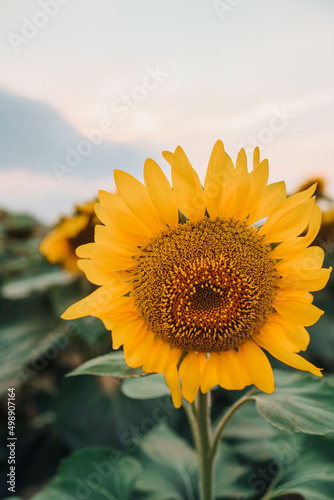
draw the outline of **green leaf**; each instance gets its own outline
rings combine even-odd
[[[197,496],[198,483],[197,468],[197,461],[195,451],[185,440],[180,437],[169,427],[163,422],[141,442],[138,458],[143,466],[144,470],[139,480],[136,484],[136,499],[149,500],[194,500]]]
[[[113,376],[122,378],[133,377],[139,377],[148,375],[139,368],[135,369],[128,366],[125,361],[123,351],[119,351],[94,358],[84,363],[66,375],[69,377],[71,376],[84,375]]]
[[[281,469],[280,473],[269,489],[271,495],[267,498],[276,498],[290,494],[301,494],[305,499],[320,500],[332,500],[334,488],[334,474],[333,451],[334,444],[333,440],[326,437],[310,436],[306,436],[302,442],[301,451],[299,458],[291,464]]]
[[[334,431],[334,406],[333,389],[326,381],[326,379],[320,379],[308,374],[299,372],[293,373],[280,371],[282,372],[275,372],[276,388],[273,394],[258,393],[253,396],[256,402],[256,408],[260,415],[272,425],[286,431],[323,435]]]
[[[256,410],[255,405],[249,403],[240,408],[229,423],[224,433],[224,441],[231,445],[236,456],[241,459],[243,463],[260,463],[268,461],[272,458],[272,446],[277,445],[278,449],[281,450],[284,440],[290,438],[291,435],[286,433],[263,420]]]
[[[139,448],[137,441],[141,441],[148,432],[163,418],[172,418],[176,411],[169,399],[137,401],[126,397],[121,393],[118,380],[104,377],[83,376],[63,379],[58,395],[53,400],[52,408],[57,418],[57,431],[62,440],[68,447],[75,449],[87,446],[102,446],[129,447],[132,451]]]
[[[52,286],[61,285],[63,286],[71,283],[73,279],[70,274],[64,271],[52,270],[52,271],[39,274],[40,275],[13,280],[12,280],[3,286],[1,290],[3,297],[13,300],[14,299],[23,298],[27,297],[33,293],[39,292],[40,293],[46,291]]]
[[[34,317],[27,317],[25,321],[20,319],[16,322],[7,323],[1,330],[0,347],[0,393],[5,393],[10,381],[12,385],[26,384],[32,378],[36,377],[61,350],[63,343],[64,331],[56,326],[56,322],[46,314],[41,314]],[[25,367],[28,363],[32,363],[29,367]]]
[[[74,500],[78,498],[91,498],[95,500],[125,500],[131,498],[135,483],[140,475],[142,469],[139,463],[135,458],[124,455],[118,451],[111,448],[85,448],[74,453],[68,458],[63,461],[57,475],[45,489],[36,495],[32,497],[32,500]]]
[[[215,469],[215,498],[220,499],[241,498],[251,498],[253,493],[254,493],[248,482],[249,475],[251,471],[250,467],[238,461],[234,453],[234,447],[225,443],[221,443]]]
[[[152,399],[170,395],[170,391],[168,387],[165,382],[163,374],[154,374],[148,377],[137,379],[139,378],[131,378],[124,380],[122,386],[122,390],[123,394],[132,399]]]

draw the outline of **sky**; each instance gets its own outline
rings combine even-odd
[[[14,211],[28,211],[45,222],[52,223],[59,216],[70,212],[74,204],[96,197],[98,189],[113,190],[113,168],[122,168],[141,179],[145,158],[153,157],[169,175],[169,168],[160,153],[181,144],[202,180],[213,145],[218,138],[223,140],[226,150],[234,160],[239,149],[244,147],[251,162],[252,148],[260,145],[261,157],[269,159],[271,181],[286,180],[290,192],[311,176],[325,176],[328,192],[334,197],[333,160],[334,154],[334,67],[331,60],[334,46],[334,2],[330,0],[186,0],[98,0],[2,0],[0,4],[0,63],[0,206]]]

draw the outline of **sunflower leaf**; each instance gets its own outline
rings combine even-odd
[[[142,468],[137,459],[124,455],[118,451],[111,448],[103,447],[105,448],[85,448],[72,454],[71,456],[63,461],[57,475],[46,488],[33,497],[32,500],[52,500],[82,498],[94,498],[94,500],[103,500],[107,499],[114,500],[132,498],[132,494],[135,484],[141,473]]]
[[[290,464],[277,462],[278,475],[269,489],[270,494],[265,498],[280,498],[286,495],[295,494],[301,494],[305,499],[320,500],[332,500],[333,496],[334,486],[333,444],[332,440],[325,437],[313,436],[305,436],[301,443],[300,455]]]
[[[308,434],[312,434],[323,435],[334,431],[334,406],[333,389],[325,379],[320,379],[308,374],[275,371],[276,388],[275,392],[271,394],[260,393],[253,396],[256,402],[256,408],[259,414],[272,425],[286,431],[293,432],[302,432]]]
[[[138,499],[149,500],[192,500],[197,497],[197,485],[198,479],[196,453],[194,449],[182,438],[164,422],[165,416],[161,415],[161,424],[158,426],[142,440],[137,456],[144,469],[144,470],[136,484],[136,491]]]
[[[125,361],[123,351],[118,351],[91,359],[79,366],[69,373],[68,372],[67,377],[82,375],[111,376],[122,378],[142,377],[148,375],[139,368],[130,368]]]
[[[124,395],[132,399],[152,399],[170,395],[170,391],[168,387],[165,382],[163,374],[154,374],[143,380],[136,379],[134,378],[125,380],[122,385],[121,389]]]

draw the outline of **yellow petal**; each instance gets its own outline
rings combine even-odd
[[[225,217],[239,217],[239,213],[242,209],[247,198],[250,190],[251,183],[250,179],[250,175],[247,169],[247,159],[246,154],[244,149],[241,149],[238,154],[236,162],[236,168],[234,172],[234,183],[235,187],[233,196],[226,208],[225,213]]]
[[[286,337],[300,350],[305,350],[309,344],[310,338],[309,334],[306,329],[302,326],[294,324],[288,321],[281,316],[277,313],[273,313],[268,320],[267,324],[270,331],[272,325],[279,325],[284,329]]]
[[[218,354],[217,358],[217,377],[218,383],[221,387],[225,389],[230,390],[234,389],[234,388],[230,379],[229,373],[227,369],[227,366],[225,362],[225,356],[226,352],[223,352]]]
[[[313,291],[317,291],[323,289],[326,285],[329,279],[332,268],[327,269],[321,269],[301,270],[297,273],[293,273],[285,275],[280,281],[280,287],[294,288],[304,290]]]
[[[100,287],[88,296],[72,305],[65,311],[61,317],[64,319],[74,319],[90,315],[95,316],[95,315],[112,307],[113,300],[125,294],[129,291],[129,284],[123,283],[118,283],[116,284],[108,285]]]
[[[104,321],[108,321],[112,325],[112,329],[121,322],[126,322],[132,320],[130,319],[139,318],[139,313],[134,304],[132,297],[125,297],[121,296],[112,301],[110,308],[98,313],[97,317]]]
[[[312,304],[307,303],[294,300],[280,300],[282,301],[277,301],[273,304],[275,309],[281,316],[289,321],[298,325],[305,326],[310,326],[317,322],[324,312]]]
[[[205,354],[201,352],[199,352],[198,354],[197,352],[197,358],[199,363],[200,369],[200,371],[201,377],[202,375],[207,363],[207,359]]]
[[[176,202],[181,211],[192,221],[196,221],[203,218],[205,214],[205,205],[203,191],[199,178],[196,172],[192,167],[188,159],[182,149],[178,146],[175,151],[174,155],[170,156],[163,153],[165,159],[171,163],[172,167],[172,176],[173,186]]]
[[[268,221],[265,223],[269,231],[274,226],[278,220],[288,212],[299,206],[304,203],[310,200],[311,196],[314,194],[316,187],[316,183],[306,190],[295,194],[285,199],[274,208],[269,215]]]
[[[177,408],[181,407],[182,401],[182,396],[179,375],[176,364],[171,364],[168,369],[164,374],[166,383],[170,390],[174,406]]]
[[[311,212],[308,231],[306,235],[307,236],[295,238],[289,241],[285,241],[279,245],[272,251],[271,256],[276,259],[281,259],[286,257],[293,256],[297,252],[299,252],[309,246],[313,242],[319,231],[321,224],[321,210],[318,205],[314,205]]]
[[[112,219],[110,217],[105,209],[102,205],[101,203],[95,203],[94,208],[96,214],[98,218],[102,223],[102,224],[107,225],[113,223]]]
[[[244,202],[241,210],[239,211],[238,216],[240,219],[244,219],[250,214],[254,207],[262,197],[268,181],[269,172],[269,168],[268,161],[264,160],[257,168],[250,173],[250,187],[248,195]]]
[[[253,154],[253,170],[256,170],[260,164],[260,152],[259,147],[255,147]]]
[[[144,166],[144,178],[148,193],[155,208],[162,222],[172,228],[178,226],[178,208],[175,202],[171,187],[166,177],[158,164],[151,159],[147,159]]]
[[[249,340],[239,347],[239,356],[247,371],[250,377],[251,381],[257,388],[266,393],[273,393],[275,386],[274,377],[271,365],[267,357],[261,349],[251,340]]]
[[[163,341],[163,346],[160,351],[159,355],[155,360],[153,367],[153,371],[157,373],[165,373],[170,363],[177,363],[180,358],[182,351],[178,349],[173,349],[167,344]]]
[[[150,356],[150,352],[153,344],[154,338],[153,334],[147,331],[144,326],[144,335],[140,335],[140,334],[124,344],[124,354],[125,360],[128,365],[133,368],[137,368],[143,365],[146,359]]]
[[[314,204],[314,198],[311,199],[290,210],[281,216],[274,225],[268,228],[267,223],[272,221],[271,220],[269,215],[267,222],[262,227],[259,232],[259,234],[264,235],[263,243],[268,243],[279,242],[296,237],[306,228],[309,222],[313,204]]]
[[[292,300],[296,300],[302,302],[309,303],[309,304],[313,302],[313,295],[308,292],[303,290],[299,290],[294,288],[289,288],[291,289],[280,289],[278,290],[276,295],[274,301],[278,303],[281,301]]]
[[[124,269],[131,269],[137,265],[137,261],[132,258],[133,252],[125,247],[119,250],[114,250],[108,246],[95,243],[88,243],[77,248],[76,253],[80,258],[88,258],[92,259],[94,266],[99,270],[107,269],[110,271],[116,271]]]
[[[94,239],[96,243],[112,246],[113,248],[117,248],[117,246],[121,248],[131,248],[135,250],[135,253],[138,252],[138,247],[145,246],[149,241],[151,239],[145,236],[137,235],[125,231],[114,223],[112,221],[111,224],[107,226],[99,225],[95,225],[95,237]]]
[[[236,171],[232,160],[228,154],[224,150],[224,156],[223,163],[224,167],[223,188],[220,207],[218,216],[223,218],[228,216],[228,210],[234,198],[235,192],[237,188],[237,180]]]
[[[95,268],[92,261],[87,259],[81,259],[77,261],[77,265],[85,274],[88,280],[92,283],[98,285],[107,285],[111,283],[114,279],[113,274],[107,270],[102,271]]]
[[[136,178],[125,172],[120,170],[114,170],[114,177],[116,185],[125,203],[134,215],[140,220],[152,228],[155,232],[159,232],[165,228],[165,226],[160,219],[156,211],[145,186],[139,181]]]
[[[225,369],[227,373],[232,389],[239,390],[243,389],[248,384],[249,380],[249,376],[247,376],[238,356],[238,353],[233,349],[221,353],[223,360]],[[218,374],[219,382],[221,386],[221,379]]]
[[[258,202],[251,211],[248,221],[248,224],[252,224],[268,216],[276,206],[280,204],[286,197],[286,189],[285,184],[282,180],[281,182],[273,183],[266,186],[262,196],[258,201]]]
[[[319,369],[296,353],[290,352],[276,342],[267,338],[261,337],[261,333],[260,335],[256,336],[256,341],[261,347],[265,349],[273,356],[282,362],[297,369],[304,371],[308,371],[313,374],[321,377],[322,375],[320,369]]]
[[[224,194],[224,188],[228,179],[229,175],[227,163],[226,164],[224,153],[224,147],[222,141],[218,140],[215,144],[211,154],[204,183],[204,194],[205,204],[210,217],[213,218],[220,216],[220,208]]]
[[[276,267],[280,275],[284,276],[289,274],[293,272],[297,272],[301,270],[319,269],[322,267],[325,255],[325,253],[323,249],[317,246],[312,246],[296,253],[285,259],[277,263]]]
[[[112,337],[113,349],[117,349],[125,343],[132,339],[133,337],[137,336],[139,332],[143,330],[145,326],[144,322],[141,318],[135,317],[129,317],[127,321],[122,323],[116,324],[114,323],[110,324],[112,332]]]
[[[219,355],[216,353],[211,353],[211,354],[208,360],[202,374],[201,389],[202,393],[206,393],[213,387],[218,384],[218,373]]]
[[[179,369],[179,373],[182,381],[182,390],[184,398],[190,403],[194,401],[199,389],[201,381],[200,364],[199,365],[198,355],[194,352],[189,352],[183,360]]]
[[[95,226],[95,243],[102,248],[108,249],[108,251],[118,252],[124,254],[130,255],[131,256],[136,255],[139,253],[137,237],[128,233],[129,237],[115,233],[111,232],[107,227],[100,225]]]
[[[151,355],[145,362],[143,366],[143,370],[148,373],[156,372],[156,366],[161,356],[165,350],[165,348],[166,344],[160,339],[156,339],[152,347],[151,354]]]
[[[269,319],[269,321],[265,324],[260,333],[254,336],[253,339],[257,344],[257,339],[268,339],[276,343],[288,351],[293,352],[299,352],[299,347],[294,344],[294,343],[290,341],[286,334],[286,331],[283,325],[278,323],[280,322],[275,322]]]
[[[104,210],[107,215],[113,222],[124,230],[137,235],[144,235],[150,237],[154,236],[155,233],[152,227],[143,223],[133,214],[125,203],[122,197],[118,195],[109,193],[100,189],[99,194],[99,199]],[[98,211],[98,206],[95,207],[98,216],[100,218],[102,214],[102,210]],[[108,223],[108,218],[104,220]]]

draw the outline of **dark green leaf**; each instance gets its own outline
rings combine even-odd
[[[146,375],[140,368],[134,369],[129,367],[125,362],[124,355],[122,351],[112,353],[89,360],[72,371],[66,376],[86,375],[109,376],[113,376],[122,378],[133,377],[140,377]]]
[[[74,453],[71,457],[64,460],[57,475],[52,481],[44,490],[33,497],[33,500],[57,500],[61,499],[74,500],[78,498],[92,498],[95,500],[125,500],[131,498],[135,483],[140,475],[141,471],[141,467],[139,463],[135,458],[124,455],[118,451],[110,448],[86,448]]]
[[[250,467],[238,461],[234,453],[234,448],[223,442],[220,447],[215,469],[215,498],[220,499],[241,498],[251,498],[253,491],[248,482],[248,478],[251,472]]]
[[[299,432],[323,435],[334,431],[334,405],[333,388],[323,379],[304,373],[297,372],[293,373],[289,372],[277,371],[275,374],[276,386],[275,392],[271,394],[260,393],[253,396],[256,402],[256,408],[260,415],[273,425],[281,429],[293,432]]]
[[[275,498],[290,494],[301,494],[305,499],[316,500],[332,500],[334,489],[334,467],[333,456],[334,440],[325,437],[305,436],[302,445],[299,458],[290,465],[282,468],[274,484],[270,489],[271,493],[267,498]]]
[[[10,299],[14,299],[27,297],[33,293],[39,292],[40,293],[45,291],[52,286],[61,285],[63,286],[71,283],[73,279],[70,274],[64,271],[53,270],[51,271],[42,273],[36,276],[13,280],[4,285],[1,290],[3,297]]]
[[[9,382],[17,386],[21,384],[25,384],[32,378],[36,377],[61,350],[63,343],[64,332],[61,328],[56,328],[56,322],[51,319],[48,315],[42,313],[35,317],[27,317],[25,321],[19,320],[6,325],[1,329],[0,348],[0,393],[5,392]],[[29,363],[31,363],[30,367],[25,366]]]
[[[131,451],[138,448],[137,441],[142,439],[162,419],[171,418],[176,412],[169,399],[138,401],[126,397],[120,392],[119,383],[116,379],[84,376],[63,379],[58,396],[54,398],[52,407],[57,417],[57,425],[58,433],[67,446],[73,449],[88,446],[108,445],[118,447],[131,447]]]
[[[170,392],[162,374],[154,374],[150,376],[143,378],[133,378],[124,380],[122,387],[122,392],[128,397],[132,399],[152,399],[170,395]]]
[[[185,440],[181,438],[170,428],[164,423],[162,423],[142,441],[138,455],[141,464],[143,465],[144,471],[136,485],[136,498],[144,500],[194,500],[197,496],[197,461],[195,451]]]

